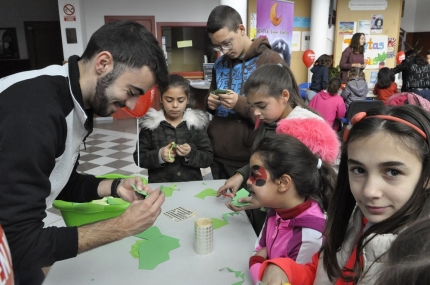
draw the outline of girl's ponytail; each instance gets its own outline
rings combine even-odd
[[[328,209],[328,205],[334,191],[337,175],[333,168],[328,162],[322,161],[321,167],[318,171],[319,175],[319,190],[318,197],[312,197],[319,203],[321,207],[326,213]]]

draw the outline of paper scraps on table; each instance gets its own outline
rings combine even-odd
[[[239,215],[241,213],[237,212],[228,212],[230,213],[226,213],[222,214],[223,220],[227,222],[228,222],[228,218],[227,216]]]
[[[162,213],[169,218],[176,222],[180,222],[189,218],[198,214],[197,213],[186,209],[182,207],[179,207],[169,211]]]
[[[201,199],[205,200],[203,199],[206,197],[211,196],[215,196],[217,195],[217,191],[213,189],[209,188],[208,188],[204,190],[194,196],[195,197]]]
[[[237,207],[241,207],[246,206],[251,204],[249,203],[240,203],[239,204],[238,199],[243,198],[249,197],[249,192],[243,188],[238,191],[237,191],[235,196],[232,201],[233,205],[235,205]]]
[[[170,187],[165,186],[161,185],[159,187],[161,191],[162,192],[164,193],[166,197],[171,197],[173,193],[174,190],[178,190],[180,189],[176,189],[177,184],[176,183],[174,184]]]
[[[224,226],[228,224],[228,221],[223,220],[216,218],[209,218],[212,220],[213,224],[213,230],[215,230]]]
[[[218,270],[221,272],[230,272],[234,273],[236,278],[241,278],[241,281],[236,282],[231,285],[242,285],[245,280],[245,274],[240,271],[236,271],[228,267],[226,267]]]
[[[144,239],[138,240],[133,244],[131,248],[130,253],[134,258],[139,258],[139,269],[153,270],[157,265],[166,261],[170,259],[169,255],[170,251],[180,247],[179,239],[167,236],[161,234],[160,230],[155,226],[153,226],[141,233],[134,236],[136,236]]]

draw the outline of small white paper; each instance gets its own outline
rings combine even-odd
[[[301,50],[304,51],[309,49],[310,41],[310,31],[304,31],[306,32],[302,32],[301,40],[302,40],[301,46]]]
[[[300,47],[301,33],[300,31],[293,31],[292,34],[292,44],[291,51],[300,51]]]

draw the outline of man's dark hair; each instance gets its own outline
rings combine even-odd
[[[221,5],[214,8],[210,14],[207,23],[206,29],[208,33],[212,34],[223,28],[226,28],[231,31],[236,31],[239,25],[243,23],[240,14],[236,10],[229,6]]]
[[[91,60],[94,56],[103,51],[107,51],[111,53],[114,63],[114,68],[141,68],[146,65],[153,73],[156,83],[161,87],[167,85],[167,79],[168,71],[165,57],[156,38],[142,25],[136,22],[128,21],[118,21],[109,23],[101,27],[92,35],[82,56],[83,62]]]

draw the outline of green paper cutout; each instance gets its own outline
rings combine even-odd
[[[171,147],[170,146],[168,154],[169,160],[173,160],[172,156],[171,158],[171,153],[172,149],[176,147],[178,145],[174,142],[172,142]]]
[[[107,204],[110,205],[118,205],[123,204],[115,198],[110,197],[106,197],[107,199]]]
[[[239,204],[238,199],[243,198],[245,198],[249,196],[249,192],[243,188],[238,191],[232,201],[233,205],[235,205],[237,207],[241,207],[246,206],[251,204],[249,203],[240,203]]]
[[[196,195],[193,197],[196,197],[200,199],[203,199],[203,201],[205,197],[211,196],[215,196],[217,195],[217,191],[213,189],[209,188],[207,188]]]
[[[213,230],[215,230],[224,226],[228,224],[228,222],[227,221],[216,218],[211,218],[211,219],[213,222]]]
[[[137,240],[131,247],[130,253],[133,258],[139,258],[139,269],[146,269],[150,270],[154,269],[157,265],[170,259],[169,252],[179,247],[180,247],[179,240],[175,238],[167,236],[162,235],[160,231],[157,226],[152,226],[143,232],[134,236],[136,236],[144,239],[142,240]]]
[[[143,190],[139,191],[134,184],[132,184],[132,188],[135,189],[133,190],[140,194],[144,196],[145,198],[149,196],[150,195]]]
[[[92,204],[106,205],[110,205],[108,203],[108,199],[109,198],[105,197],[104,198],[96,200],[91,201]],[[73,205],[83,204],[85,203],[77,203],[73,202]]]
[[[162,236],[162,234],[160,230],[156,226],[152,226],[141,233],[134,235],[137,237],[148,240],[153,240],[158,238]]]
[[[133,256],[131,257],[137,258],[135,259],[139,258],[139,249],[140,243],[147,241],[145,240],[138,240],[134,243],[136,244],[133,244],[129,253]]]
[[[245,280],[244,276],[246,275],[240,271],[236,271],[228,267],[226,267],[218,270],[221,272],[226,271],[234,273],[236,278],[241,278],[242,280],[234,283],[231,285],[239,285],[243,284],[243,283]]]
[[[175,189],[177,185],[176,183],[174,184],[170,187],[165,187],[167,186],[160,185],[160,187],[159,187],[161,191],[162,192],[164,193],[166,197],[171,197],[173,195],[173,191],[177,189]]]
[[[223,220],[227,222],[228,222],[228,216],[227,218],[228,214],[230,216],[241,214],[238,212],[228,212],[230,213],[226,213],[222,214]]]
[[[156,239],[148,241],[140,244],[139,249],[139,269],[145,269],[150,270],[154,269],[157,265],[170,259],[169,252],[179,247],[180,245],[178,239],[167,236],[162,236]]]
[[[202,185],[206,185],[206,183],[202,182]]]

